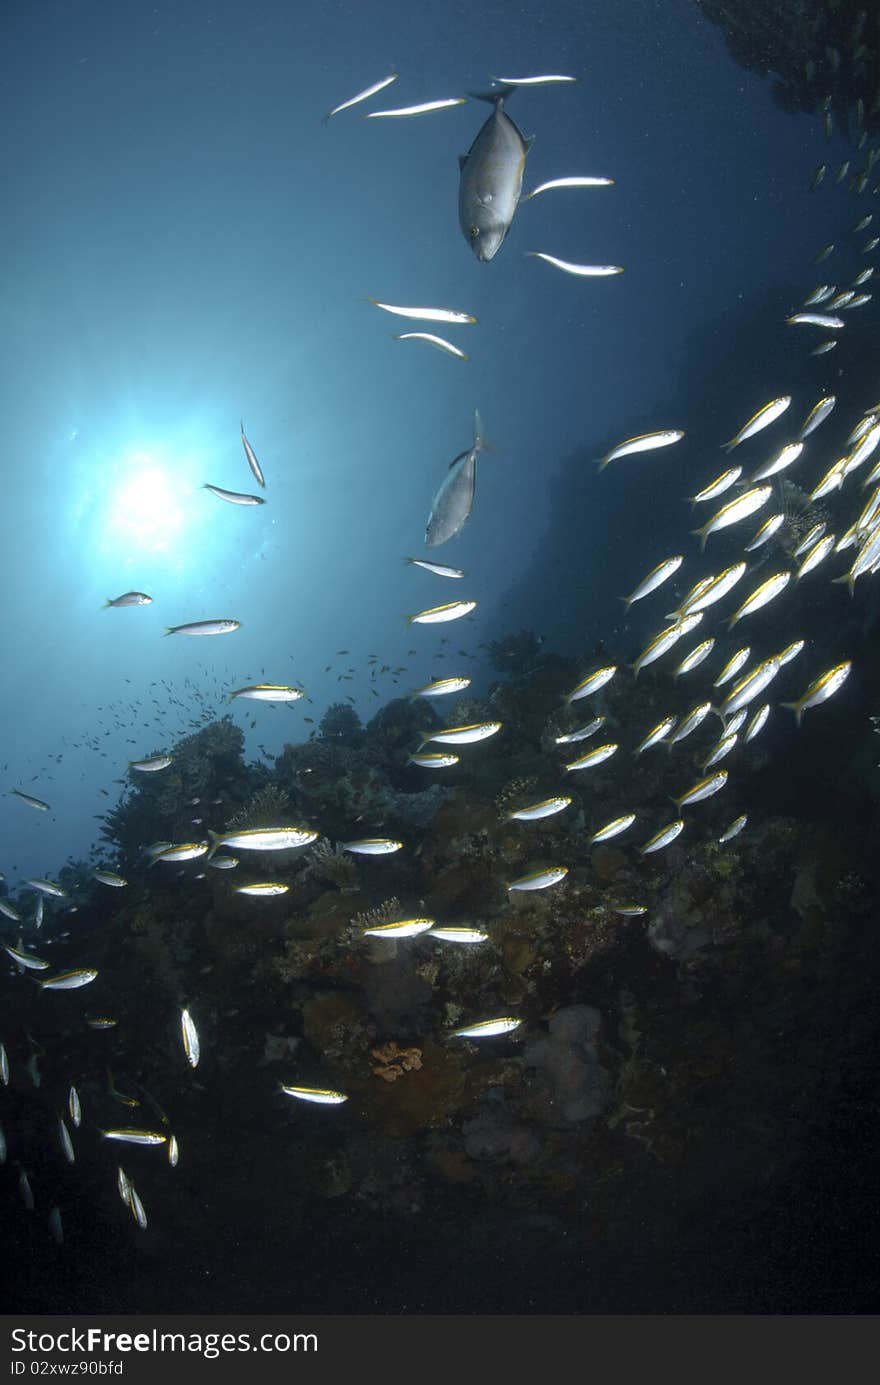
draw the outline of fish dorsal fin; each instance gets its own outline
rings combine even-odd
[[[468,156],[466,155],[458,155],[458,162],[459,170],[462,172],[467,162]]]

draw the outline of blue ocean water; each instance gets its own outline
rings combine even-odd
[[[657,631],[659,607],[625,609],[619,600],[668,553],[688,553],[688,569],[669,586],[671,611],[698,574],[690,497],[725,465],[721,444],[772,397],[791,393],[799,422],[819,396],[838,393],[837,446],[876,394],[876,319],[855,317],[836,351],[811,358],[820,337],[784,321],[827,272],[813,258],[877,202],[829,186],[856,139],[840,120],[826,139],[818,111],[789,113],[770,98],[770,79],[735,64],[720,32],[687,0],[630,0],[613,6],[359,3],[56,3],[5,6],[0,81],[5,200],[3,294],[4,535],[0,555],[4,624],[0,864],[11,897],[29,876],[56,879],[66,861],[126,867],[100,837],[104,816],[129,789],[128,762],[164,752],[225,714],[244,732],[245,760],[271,768],[286,746],[314,739],[328,706],[347,700],[363,721],[431,679],[465,672],[484,698],[505,670],[487,646],[528,631],[535,662],[556,655],[585,672],[603,657],[624,666]],[[811,656],[785,686],[791,699],[838,659],[856,660],[862,741],[832,701],[832,732],[796,742],[790,714],[775,710],[774,755],[753,768],[748,812],[813,821],[838,778],[840,744],[869,759],[870,597],[826,587],[769,628],[770,646],[808,637]],[[522,204],[495,260],[479,264],[457,225],[458,164],[491,111],[479,98],[495,77],[571,73],[578,83],[516,88],[505,109],[530,139],[523,187],[572,174],[612,177],[612,187],[550,191]],[[83,1267],[103,1248],[114,1266],[134,1229],[121,1230],[98,1173],[99,1141],[78,1207],[68,1178],[66,1215],[85,1245],[79,1270],[67,1260],[57,1297],[43,1296],[41,1272],[19,1295],[31,1311],[198,1303],[198,1290],[179,1284],[157,1242],[122,1282],[91,1294]],[[205,1181],[188,1194],[215,1227],[227,1222],[229,1187],[210,1162],[228,1139],[245,1148],[221,1067],[199,1091],[184,1141]],[[492,448],[479,456],[474,511],[458,537],[434,551],[423,544],[430,503],[452,460],[471,445],[476,408]],[[477,323],[437,329],[470,355],[466,363],[394,334],[425,327],[382,312],[369,300],[466,310]],[[116,1054],[134,1080],[141,1056],[167,1044],[167,1019],[151,1034],[149,998],[102,996],[128,1011],[129,1030]],[[204,969],[223,965],[204,939],[168,947],[178,971],[164,998],[186,1003]],[[339,1173],[321,1257],[329,1278],[346,1236],[345,1198],[370,1199],[370,1182]],[[677,447],[622,459],[600,475],[595,463],[620,440],[666,427],[687,430]],[[229,1309],[239,1285],[211,1289],[229,1245],[220,1235],[191,1253],[209,1306]],[[228,701],[230,691],[252,683],[301,684],[308,696],[289,707]],[[257,493],[240,441],[242,424],[266,475],[262,506],[228,506],[203,485]],[[513,1278],[507,1295],[477,1294],[475,1311],[556,1311],[547,1293],[529,1298]],[[406,617],[459,596],[479,602],[472,616],[439,632]],[[467,94],[465,104],[413,118],[366,119],[367,111]],[[37,1163],[38,1123],[19,1102],[23,1154],[0,1107],[11,1157]],[[575,278],[528,253],[625,268],[609,278]],[[242,628],[212,639],[165,635],[166,628],[223,617]],[[400,77],[377,98],[321,122],[331,108],[391,71]],[[582,978],[570,993],[547,996],[541,1023],[561,1005],[599,1004]],[[34,1018],[32,1049],[59,1083],[64,1065]],[[439,1205],[427,1198],[420,1232],[439,1266]],[[406,564],[409,555],[466,569],[455,584]],[[303,1161],[329,1166],[336,1156],[326,1122]],[[862,823],[870,771],[837,817]],[[472,1311],[462,1294],[439,1295],[412,1310]],[[517,1245],[530,1226],[499,1214],[499,1246]],[[554,1232],[535,1197],[533,1232],[549,1258]],[[103,603],[131,589],[151,594],[151,605],[108,610]],[[193,803],[192,839],[227,826]],[[231,967],[226,1012],[233,1029],[245,999]],[[349,1287],[317,1301],[327,1311],[358,1311]],[[213,997],[209,1043],[222,1049],[224,1008]],[[285,1033],[275,998],[254,1032]],[[267,1160],[278,1129],[246,1125]],[[267,1288],[269,1307],[289,1305],[282,1271]],[[75,935],[78,920],[48,900],[53,925]],[[841,287],[870,260],[850,246]],[[20,1038],[13,1086],[23,1087],[28,1044]],[[463,1173],[460,1210],[483,1203]],[[479,1161],[492,1141],[475,1132],[469,1156]],[[382,825],[350,823],[350,836],[379,834]],[[815,193],[809,183],[822,159],[831,170]],[[381,1293],[361,1311],[395,1311]],[[590,827],[604,821],[601,803],[587,806]],[[52,1044],[69,1042],[73,1008]],[[32,985],[10,965],[8,989]],[[379,1204],[395,1180],[376,1173]],[[12,789],[49,803],[35,812]],[[591,1311],[568,1295],[560,1311]],[[157,1263],[161,1288],[144,1287]],[[476,1010],[494,998],[476,988]]]

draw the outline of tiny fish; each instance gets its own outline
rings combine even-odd
[[[669,715],[650,730],[634,751],[635,754],[640,754],[647,749],[659,743],[667,737],[675,726],[678,718],[674,715]]]
[[[48,811],[50,806],[48,803],[24,792],[14,788],[10,792],[19,798],[29,806],[37,810],[44,811]]]
[[[688,613],[659,632],[649,643],[630,666],[637,676],[642,668],[654,662],[667,652],[691,629],[703,619],[703,612]]]
[[[169,1163],[172,1167],[176,1167],[179,1161],[179,1146],[177,1137],[172,1133],[168,1141],[168,1157]]]
[[[571,732],[554,737],[554,744],[562,745],[581,742],[595,734],[605,723],[606,719],[605,715],[599,715],[590,722]]]
[[[222,500],[240,506],[255,506],[265,504],[265,498],[246,493],[241,493],[225,489],[209,483],[205,483],[202,488],[207,490]]]
[[[434,741],[446,744],[468,744],[484,740],[494,735],[502,729],[502,723],[490,721],[449,728],[427,735],[423,739],[422,745]]]
[[[697,782],[678,799],[673,799],[680,811],[683,806],[701,801],[715,794],[725,786],[728,778],[727,770],[722,770]]]
[[[537,75],[516,78],[502,77],[492,77],[492,81],[496,82],[504,86],[530,86],[557,83],[578,83],[579,77],[561,74],[541,74]]]
[[[48,969],[50,963],[41,958],[23,951],[19,948],[4,943],[4,949],[9,955],[20,967],[33,970],[41,970]]]
[[[287,892],[290,888],[288,884],[273,882],[259,882],[257,883],[235,887],[235,892],[248,896],[261,897],[272,897],[281,895]]]
[[[621,903],[612,906],[614,912],[624,917],[639,917],[645,915],[648,911],[647,906],[636,904]]]
[[[316,1104],[337,1105],[348,1100],[348,1096],[341,1092],[330,1089],[325,1089],[301,1086],[290,1086],[282,1084],[281,1089],[284,1093],[299,1100]]]
[[[242,421],[240,424],[241,439],[248,463],[252,473],[260,486],[265,488],[265,482],[264,475],[253,449],[246,436]]]
[[[712,704],[707,701],[698,705],[683,717],[678,725],[669,734],[666,739],[667,748],[678,743],[689,735],[701,725],[712,709]]]
[[[429,936],[448,942],[467,944],[477,944],[488,940],[489,935],[480,929],[462,926],[448,926],[438,927],[434,926],[430,931]]]
[[[569,176],[556,178],[543,182],[529,192],[521,196],[520,201],[529,200],[548,190],[570,188],[582,188],[614,185],[615,180],[610,178],[573,175]]]
[[[111,1140],[130,1143],[141,1146],[155,1146],[167,1143],[167,1137],[164,1133],[138,1128],[116,1128],[108,1130],[101,1130],[102,1137]]]
[[[685,436],[684,430],[671,429],[673,430],[661,430],[636,436],[620,443],[610,450],[598,463],[598,469],[601,473],[611,462],[627,456],[658,449],[674,444]]]
[[[767,478],[789,467],[796,461],[803,451],[803,441],[798,441],[786,445],[770,460],[759,467],[749,478],[749,485]]]
[[[443,98],[404,107],[368,112],[365,118],[402,117],[415,116],[460,105],[466,103],[466,98],[462,97]]]
[[[743,734],[743,744],[747,743],[760,733],[769,718],[770,710],[770,703],[765,703],[753,716],[749,722]]]
[[[561,881],[568,873],[568,867],[553,867],[530,873],[513,881],[507,885],[508,891],[529,891],[547,888]]]
[[[145,1210],[142,1202],[133,1184],[130,1183],[128,1193],[128,1206],[139,1228],[145,1230],[148,1224]]]
[[[544,252],[534,251],[526,251],[526,255],[538,258],[566,273],[578,277],[608,277],[624,273],[624,266],[608,264],[604,265],[592,265],[576,263],[564,260]]]
[[[60,898],[67,898],[67,892],[62,886],[50,880],[41,878],[28,878],[23,881],[24,885],[46,896]]]
[[[394,305],[371,298],[368,300],[382,310],[392,314],[412,319],[444,323],[467,324],[477,323],[477,318],[466,312],[441,308],[425,307],[415,307]]]
[[[233,691],[228,694],[229,699],[237,698],[269,702],[292,702],[302,699],[305,695],[305,690],[301,687],[286,685],[257,684],[244,687]]]
[[[506,1016],[484,1021],[471,1025],[456,1029],[451,1032],[451,1037],[481,1038],[503,1035],[514,1031],[522,1024],[521,1020],[513,1017]]]
[[[215,869],[225,870],[234,868],[239,865],[238,859],[232,856],[216,856],[208,861],[207,864]]]
[[[835,534],[830,534],[819,538],[808,551],[805,555],[796,573],[796,581],[800,579],[820,564],[831,552],[835,546]]]
[[[48,1220],[49,1229],[54,1241],[59,1245],[63,1244],[63,1228],[60,1210],[56,1204],[51,1210]]]
[[[70,1134],[63,1118],[59,1117],[58,1122],[59,1135],[63,1151],[66,1159],[71,1164],[75,1162],[75,1153]]]
[[[408,623],[442,623],[458,619],[471,613],[478,604],[476,600],[464,601],[449,603],[422,611],[408,617]]]
[[[181,1013],[181,1028],[183,1044],[186,1057],[191,1067],[197,1067],[200,1057],[200,1045],[198,1033],[193,1020],[187,1008],[184,1008]]]
[[[709,638],[696,646],[679,664],[673,672],[673,677],[678,677],[695,669],[708,657],[715,645],[715,638]]]
[[[678,618],[703,610],[724,598],[747,572],[747,562],[741,561],[725,569],[720,573],[698,584],[694,591],[688,594],[679,611]]]
[[[338,843],[342,849],[356,854],[369,855],[382,855],[393,854],[403,848],[403,842],[397,839],[375,838],[370,838]]]
[[[114,607],[138,606],[152,604],[153,598],[145,593],[141,592],[131,591],[113,599],[109,599],[105,601],[103,609]]]
[[[374,83],[347,100],[341,103],[328,112],[323,118],[324,123],[328,122],[330,118],[376,95],[398,79],[399,74],[394,72]]]
[[[780,571],[772,575],[759,585],[733,614],[728,620],[728,628],[732,628],[740,619],[760,609],[771,601],[787,587],[792,575],[790,571]]]
[[[72,1123],[78,1128],[81,1124],[82,1115],[80,1099],[76,1087],[72,1084],[69,1089],[68,1098],[68,1108]]]
[[[747,824],[747,815],[743,814],[734,819],[728,827],[717,840],[719,844],[725,844],[740,834]]]
[[[47,978],[38,982],[41,988],[52,990],[73,989],[81,987],[90,983],[97,977],[99,971],[89,968],[81,968]]]
[[[408,755],[407,763],[434,769],[448,767],[460,763],[460,757],[454,754],[434,753],[423,753],[419,752]]]
[[[467,677],[450,677],[436,680],[415,690],[412,696],[431,697],[443,696],[460,692],[471,685],[472,680]]]
[[[129,761],[129,768],[134,771],[148,773],[158,772],[170,766],[174,758],[172,755],[159,755],[141,760]]]
[[[684,819],[678,819],[667,825],[651,837],[640,849],[641,854],[649,854],[664,848],[677,838],[685,827]]]
[[[701,539],[701,552],[704,548],[709,535],[736,523],[752,514],[766,503],[772,493],[772,486],[764,485],[745,491],[720,509],[700,528],[692,532]]]
[[[9,1086],[9,1076],[10,1074],[8,1056],[4,1044],[0,1041],[0,1078],[5,1086]]]
[[[708,756],[700,765],[703,772],[724,758],[734,749],[738,739],[738,734],[734,731],[722,736],[710,752]]]
[[[575,771],[595,766],[602,763],[616,753],[619,747],[617,743],[606,743],[596,748],[572,762],[566,763],[564,767],[566,771]]]
[[[405,561],[409,564],[417,566],[438,575],[450,578],[460,579],[466,577],[466,571],[429,560],[411,557],[407,557]]]
[[[567,695],[565,700],[568,704],[593,694],[606,685],[614,676],[617,671],[617,665],[603,667],[588,676],[578,684],[572,692]]]
[[[742,474],[743,466],[734,466],[723,471],[710,483],[695,495],[689,498],[692,504],[702,503],[714,498],[723,493],[736,483]]]
[[[195,859],[204,855],[208,850],[208,843],[201,842],[199,843],[186,843],[170,846],[156,853],[151,864],[159,862],[173,863]]]
[[[95,870],[91,873],[95,880],[109,887],[120,888],[127,886],[128,882],[125,878],[113,872],[105,870]]]
[[[292,826],[283,826],[275,828],[259,828],[231,831],[221,834],[209,833],[212,842],[211,855],[219,848],[228,846],[239,849],[264,850],[277,850],[298,848],[313,843],[319,835],[315,830]]]
[[[736,683],[719,708],[720,714],[724,719],[744,708],[765,690],[777,675],[781,666],[778,657],[770,657],[762,662],[751,672]]]
[[[837,315],[806,312],[798,312],[785,319],[787,323],[794,325],[800,324],[821,327],[827,330],[833,330],[842,329],[845,325],[844,320]]]
[[[676,572],[684,560],[682,555],[676,555],[662,561],[641,581],[630,595],[623,599],[627,610],[635,602],[643,598],[652,592]]]
[[[21,915],[6,899],[0,898],[0,913],[1,913],[15,922],[21,922]]]
[[[852,660],[845,660],[824,673],[811,684],[801,698],[793,702],[785,702],[780,705],[794,711],[797,725],[800,725],[803,713],[806,709],[819,705],[828,699],[842,686],[852,669]]]
[[[469,357],[466,353],[456,346],[443,338],[434,334],[423,332],[412,332],[396,335],[395,340],[418,340],[434,346],[442,352],[455,358],[467,361]]]
[[[416,936],[433,928],[435,922],[432,918],[417,917],[368,927],[362,930],[363,936],[402,938]]]
[[[117,1027],[118,1021],[115,1019],[107,1017],[95,1017],[91,1018],[87,1018],[86,1022],[89,1027],[94,1030],[108,1030]]]
[[[619,816],[591,835],[589,839],[590,845],[601,843],[623,833],[636,821],[636,814],[630,813]]]
[[[509,811],[505,816],[507,820],[530,821],[542,819],[562,811],[572,803],[572,798],[568,796],[556,796],[535,803],[523,808]]]
[[[240,621],[229,619],[218,619],[190,623],[166,628],[165,635],[179,634],[189,636],[210,636],[233,632],[239,629],[241,625]]]
[[[748,552],[756,550],[771,539],[785,521],[784,513],[779,512],[774,514],[767,519],[756,532],[752,540],[744,546],[744,551]]]
[[[729,442],[723,444],[724,450],[729,451],[771,424],[791,405],[791,396],[780,396],[764,405],[745,423]]]

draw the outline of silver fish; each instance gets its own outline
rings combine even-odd
[[[191,636],[206,636],[232,632],[240,628],[240,622],[232,619],[216,619],[189,623],[166,628],[166,635],[181,634]]]
[[[490,93],[480,98],[493,104],[493,111],[477,135],[467,154],[459,158],[460,178],[458,211],[462,233],[480,262],[489,262],[494,258],[509,231],[520,197],[525,164],[532,140],[526,139],[503,109],[509,88],[496,93]]]
[[[14,788],[10,792],[19,798],[29,806],[41,811],[48,811],[50,806],[48,803],[24,792]]]
[[[243,425],[241,420],[240,425],[242,444],[252,473],[260,486],[265,488],[265,478],[259,463],[253,449],[246,436]]]
[[[123,594],[116,598],[105,601],[104,608],[116,607],[137,606],[151,604],[153,599],[145,593],[135,591],[131,591]]]
[[[337,105],[322,118],[325,124],[334,116],[366,100],[382,91],[398,79],[399,74],[395,72],[374,83],[354,96]]]
[[[202,487],[224,501],[241,506],[253,506],[265,504],[265,500],[261,497],[245,493],[234,492],[206,482]]]
[[[426,527],[425,542],[428,547],[439,546],[457,535],[469,517],[473,506],[475,491],[477,457],[486,446],[482,433],[479,411],[475,410],[474,431],[474,440],[471,448],[453,459],[443,480],[432,501],[431,510]]]

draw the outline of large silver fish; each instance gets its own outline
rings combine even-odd
[[[445,478],[434,496],[426,528],[425,541],[427,546],[436,547],[454,537],[461,529],[470,515],[474,500],[477,456],[486,446],[482,433],[479,411],[475,410],[474,441],[470,449],[460,454],[451,462]]]
[[[511,225],[520,197],[526,158],[533,140],[526,139],[503,109],[508,89],[478,97],[493,103],[493,111],[480,130],[467,154],[460,157],[459,219],[462,231],[479,261],[488,262],[496,255]]]

